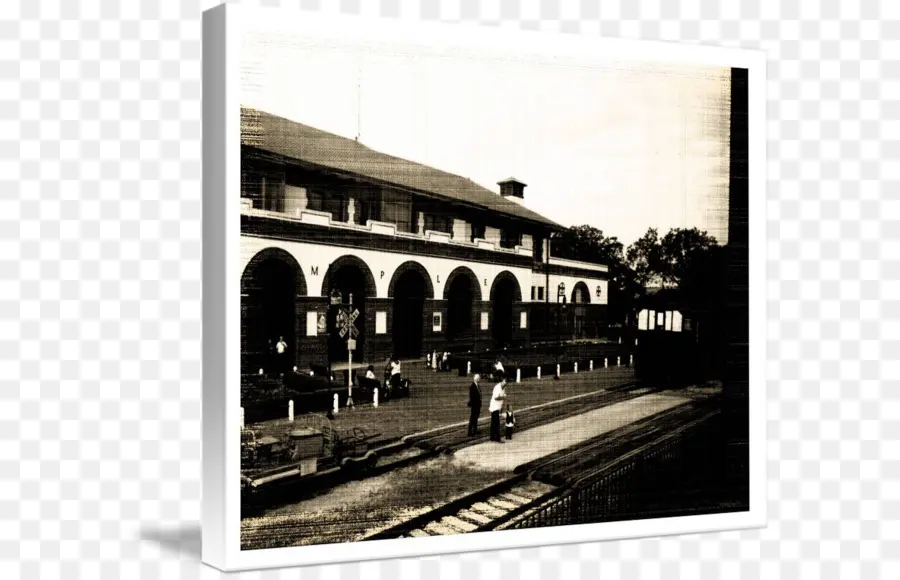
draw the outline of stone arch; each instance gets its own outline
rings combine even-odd
[[[401,263],[395,270],[389,283],[387,297],[393,298],[395,294],[395,289],[397,282],[403,274],[411,270],[416,272],[421,275],[425,285],[425,299],[433,299],[435,296],[434,289],[430,274],[420,263],[411,260]]]
[[[482,300],[482,293],[478,278],[472,270],[466,266],[458,266],[448,275],[444,287],[444,292],[443,297],[445,300],[449,299],[450,292],[450,288],[459,276],[468,276],[470,281],[470,286],[473,296],[473,300],[478,301]]]
[[[362,273],[365,283],[365,296],[372,298],[377,297],[377,290],[375,280],[370,268],[367,263],[355,255],[344,255],[331,262],[323,278],[321,292],[321,296],[325,297],[329,297],[331,292],[331,287],[335,273],[343,267],[355,267]]]
[[[512,283],[513,293],[513,301],[518,302],[522,301],[521,289],[517,278],[512,273],[507,270],[502,271],[495,277],[491,287],[490,294],[491,299],[493,300],[497,291],[498,286],[508,281]]]
[[[495,349],[508,346],[513,343],[514,329],[514,303],[521,302],[521,289],[517,279],[508,271],[504,270],[496,276],[491,287],[490,295],[492,316],[491,331]]]
[[[297,362],[299,329],[298,314],[301,310],[297,302],[308,293],[305,277],[299,264],[292,254],[281,248],[268,247],[260,251],[252,257],[245,267],[241,277],[241,373],[255,373],[261,368],[268,374],[280,374]],[[286,351],[276,355],[275,346],[282,337],[288,345]]]
[[[590,291],[587,285],[584,281],[578,281],[573,287],[570,299],[570,304],[591,304],[591,296]],[[580,293],[581,300],[576,299],[579,295]]]

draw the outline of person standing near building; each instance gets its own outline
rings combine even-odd
[[[473,381],[469,388],[469,396],[468,405],[470,409],[470,416],[468,428],[468,436],[475,436],[477,433],[477,423],[479,418],[482,405],[482,393],[479,385],[480,375],[476,373],[473,377]]]
[[[505,419],[505,434],[506,440],[511,440],[515,424],[515,417],[511,407],[508,403],[506,406]]]
[[[390,365],[390,386],[388,394],[390,396],[400,387],[401,373],[401,364],[396,355],[392,355]]]
[[[493,390],[489,408],[491,415],[490,440],[500,443],[503,443],[500,432],[500,414],[504,406],[504,402],[507,398],[507,394],[505,389],[507,382],[505,375],[501,372],[494,374],[499,381],[495,386]]]
[[[279,336],[279,339],[275,346],[275,354],[276,362],[275,364],[276,372],[283,375],[289,367],[287,353],[287,344],[284,340],[283,336]]]

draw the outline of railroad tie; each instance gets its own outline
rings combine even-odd
[[[518,495],[513,492],[505,492],[499,496],[499,498],[512,503],[520,505],[523,505],[530,502],[531,499]]]
[[[487,499],[488,503],[496,508],[501,509],[507,511],[507,512],[516,508],[517,504],[507,501],[498,496]]]
[[[450,535],[459,533],[458,529],[446,525],[441,522],[436,522],[434,521],[429,523],[424,527],[424,531],[432,535]]]
[[[493,520],[489,517],[476,511],[469,509],[464,509],[456,515],[461,519],[470,522],[476,525],[481,525],[486,524]]]
[[[442,518],[440,522],[441,524],[452,528],[456,528],[459,532],[470,532],[475,530],[478,526],[463,520],[456,516],[451,515]]]
[[[469,509],[476,512],[484,514],[492,518],[500,517],[505,514],[507,510],[497,508],[492,505],[484,502],[479,502],[472,505]]]

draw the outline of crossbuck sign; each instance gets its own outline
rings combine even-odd
[[[354,324],[359,315],[359,309],[354,309],[351,313],[344,309],[340,309],[337,316],[337,325],[340,329],[339,334],[340,338],[345,338],[349,334],[349,339],[356,339],[359,333],[358,330]]]

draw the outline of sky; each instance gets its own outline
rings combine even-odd
[[[247,33],[242,46],[241,103],[361,142],[371,148],[461,175],[499,193],[498,181],[513,176],[526,184],[524,205],[565,226],[589,224],[628,245],[653,226],[662,234],[674,227],[699,227],[726,244],[729,149],[729,69],[668,64],[609,62],[594,65],[554,64],[441,55],[417,55],[362,52],[347,48],[309,46],[287,35]]]

